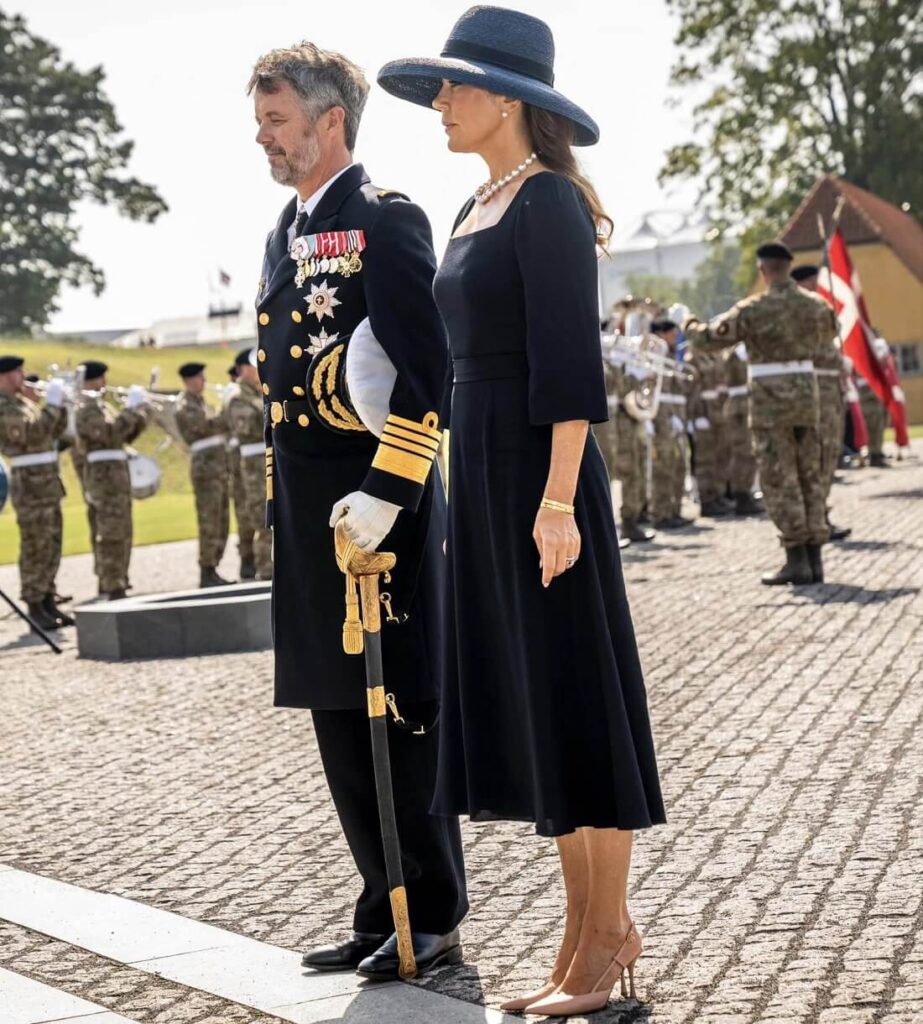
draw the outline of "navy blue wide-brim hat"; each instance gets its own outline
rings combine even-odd
[[[588,114],[554,89],[554,40],[549,26],[537,17],[500,7],[476,6],[465,12],[455,25],[439,58],[409,58],[389,62],[378,73],[377,82],[392,95],[429,108],[441,88],[443,79],[475,86],[560,115],[570,121],[574,130],[574,145],[594,145],[599,139],[599,128]]]

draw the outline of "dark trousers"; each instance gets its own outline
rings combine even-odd
[[[417,932],[445,934],[458,925],[468,909],[459,819],[429,815],[436,772],[436,730],[421,736],[396,728],[389,714],[389,748],[398,828],[411,926]],[[367,711],[359,710],[312,710],[315,732],[327,780],[349,848],[365,885],[354,913],[354,930],[389,935],[394,931],[382,846]],[[400,705],[400,713],[408,720],[430,724],[438,708],[435,700]]]

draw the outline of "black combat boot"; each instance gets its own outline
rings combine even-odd
[[[629,540],[633,542],[646,542],[650,541],[654,538],[655,534],[653,530],[641,527],[636,519],[623,518],[622,525],[621,535]]]
[[[246,559],[242,558],[240,568],[240,581],[256,579],[256,569],[255,560],[252,558]]]
[[[814,582],[813,576],[807,550],[804,544],[786,549],[786,565],[775,574],[767,573],[762,576],[761,582],[766,585],[807,584]]]
[[[814,583],[824,583],[824,576],[820,544],[807,544],[806,549],[809,563]]]
[[[127,596],[127,592],[125,588],[118,588],[113,590],[105,592],[105,598],[109,601],[115,601],[125,599]]]
[[[200,587],[203,588],[229,585],[230,582],[219,575],[214,567],[202,567],[200,574]]]
[[[731,510],[724,502],[716,498],[701,501],[701,515],[714,518],[720,517],[724,517],[731,514]]]
[[[828,518],[827,523],[829,530],[829,539],[832,541],[839,541],[844,540],[850,536],[852,531],[851,528],[845,527],[840,527],[832,524]]]
[[[746,516],[760,514],[765,511],[763,504],[759,502],[748,492],[740,492],[734,495],[735,504],[734,511],[736,516]]]
[[[883,453],[878,452],[870,454],[869,459],[869,463],[872,467],[879,468],[890,468],[885,456]]]
[[[43,602],[27,602],[27,610],[29,616],[37,626],[44,630],[53,630],[58,628],[58,622],[46,609]]]
[[[50,616],[55,619],[58,625],[63,627],[74,626],[76,621],[73,618],[62,611],[57,605],[54,594],[46,594],[43,602],[43,606]]]

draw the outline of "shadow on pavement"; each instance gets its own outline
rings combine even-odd
[[[915,489],[876,493],[868,495],[867,498],[873,500],[879,499],[904,498],[910,499],[915,498],[923,498],[923,488],[917,488]]]
[[[899,546],[903,543],[899,541],[875,541],[846,540],[832,542],[835,546],[834,550],[841,549],[851,551],[877,551],[886,550],[890,548]]]
[[[852,603],[869,604],[886,603],[903,597],[914,596],[920,593],[921,587],[902,587],[877,590],[854,585],[831,582],[822,584],[814,584],[794,587],[791,592],[801,598],[807,599],[818,604],[841,604]],[[786,601],[775,603],[762,603],[754,605],[755,608],[767,608],[792,606],[797,607],[803,605],[804,601]]]

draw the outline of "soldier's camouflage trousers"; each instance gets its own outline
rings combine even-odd
[[[821,388],[820,419],[821,468],[821,478],[825,502],[829,496],[843,445],[845,410],[845,404],[837,383],[836,391],[828,394]]]
[[[234,504],[234,509],[237,525],[239,555],[242,561],[254,561],[254,539],[257,528],[262,524],[265,518],[265,512],[261,512],[260,519],[254,520],[252,511],[246,500],[243,479],[238,457],[238,464],[232,468],[231,477],[231,494]]]
[[[60,564],[63,533],[62,516],[60,502],[45,505],[17,507],[15,511],[20,534],[19,564],[22,601],[29,603],[41,602],[47,594],[54,594],[56,575]]]
[[[645,465],[645,443],[642,425],[620,409],[614,416],[616,447],[615,476],[621,484],[621,520],[636,520],[640,515],[645,503],[646,480]]]
[[[821,475],[819,430],[814,427],[779,427],[773,428],[753,427],[754,447],[766,509],[779,532],[782,545],[787,548],[808,544],[823,544],[828,538],[824,493]]]
[[[752,436],[748,420],[747,398],[744,398],[740,409],[732,408],[727,417],[726,428],[729,460],[728,481],[732,494],[751,493],[754,487],[756,472],[756,462],[753,453]],[[739,397],[729,401],[740,401]]]
[[[257,578],[264,580],[272,579],[272,531],[265,525],[266,507],[266,479],[264,457],[248,457],[241,460],[245,501],[249,521],[255,524],[253,547],[253,555],[256,565]]]
[[[712,501],[725,494],[728,459],[726,422],[710,420],[708,428],[697,426],[695,430],[695,474],[698,487],[700,502]]]
[[[651,515],[655,521],[674,517],[680,514],[685,475],[684,434],[675,429],[671,416],[658,415],[654,421],[654,431],[652,454]]]
[[[223,556],[227,541],[229,529],[229,509],[228,478],[225,472],[217,475],[213,473],[194,475],[192,479],[194,490],[199,539],[199,565],[203,568],[216,568]]]
[[[128,588],[128,572],[132,547],[132,502],[130,489],[122,493],[105,492],[97,494],[92,490],[87,491],[87,500],[92,509],[91,521],[94,529],[94,544],[95,568],[101,593]]]
[[[887,416],[884,406],[870,387],[861,387],[859,390],[861,407],[868,431],[868,450],[870,455],[882,454],[883,442]]]

